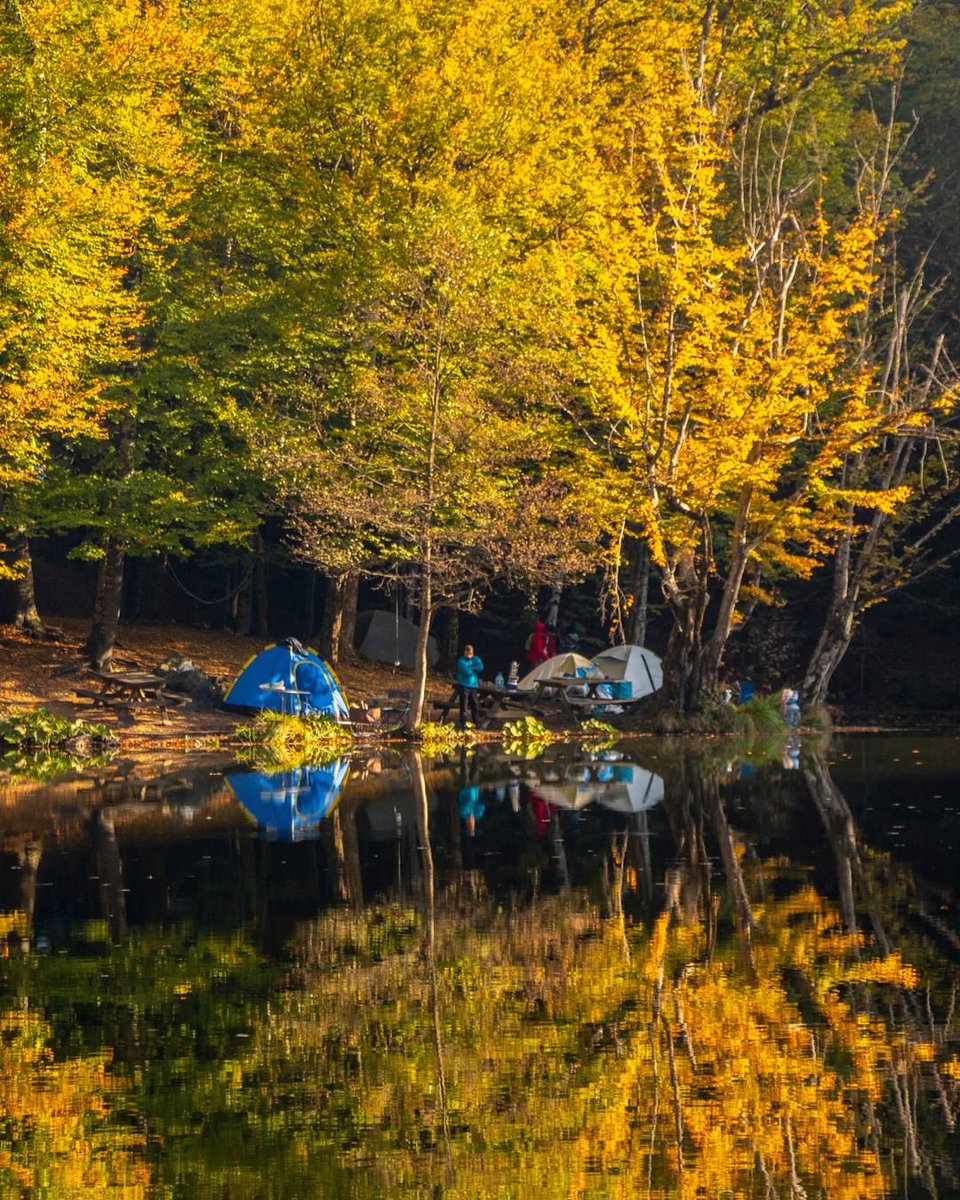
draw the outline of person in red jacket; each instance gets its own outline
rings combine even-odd
[[[534,628],[529,640],[527,652],[527,659],[531,666],[536,666],[553,656],[555,650],[551,647],[555,644],[546,624],[539,620],[535,622]]]

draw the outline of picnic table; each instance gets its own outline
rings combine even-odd
[[[555,703],[576,718],[591,716],[594,712],[614,707],[628,709],[638,702],[638,698],[620,698],[613,694],[619,681],[605,676],[576,677],[563,676],[542,678],[535,681],[534,688],[537,704]]]
[[[526,713],[532,712],[537,693],[530,691],[523,691],[482,681],[478,685],[478,702],[481,712],[481,718],[488,720],[498,713],[515,707]],[[449,719],[451,712],[459,709],[459,693],[455,686],[449,696],[443,700],[434,701],[432,707],[438,714],[437,719],[439,723],[443,723]]]
[[[92,707],[101,707],[121,710],[131,717],[136,709],[158,708],[164,723],[168,709],[181,707],[189,702],[189,697],[166,690],[166,677],[142,670],[114,672],[102,671],[96,673],[97,689],[85,688],[76,689],[77,696],[90,702]]]

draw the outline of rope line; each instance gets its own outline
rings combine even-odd
[[[165,568],[177,586],[188,596],[199,603],[212,606],[224,603],[238,595],[240,591],[244,588],[252,577],[254,568],[250,568],[239,584],[217,599],[209,600],[197,595],[185,586],[177,576],[167,561]]]

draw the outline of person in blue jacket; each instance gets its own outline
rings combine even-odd
[[[479,678],[484,668],[482,660],[475,653],[472,645],[467,644],[456,666],[456,685],[459,697],[459,724],[461,729],[466,727],[467,708],[469,707],[474,726],[479,729],[479,704],[478,700]]]

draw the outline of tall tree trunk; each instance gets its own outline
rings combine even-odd
[[[547,610],[546,619],[547,625],[556,629],[559,617],[559,611],[562,593],[561,588],[555,586],[552,588]]]
[[[687,608],[674,620],[663,661],[664,691],[670,703],[681,712],[688,712],[696,707],[700,692],[701,670],[701,648],[691,619],[692,613]]]
[[[253,571],[244,569],[244,577],[233,599],[232,608],[232,625],[235,633],[241,636],[249,636],[252,631],[253,613]]]
[[[852,540],[847,534],[841,542],[834,557],[831,596],[822,629],[808,663],[801,686],[801,699],[804,704],[825,704],[833,676],[848,649],[854,635],[859,608],[860,589],[855,571],[851,570]]]
[[[341,600],[341,619],[338,643],[338,661],[350,661],[356,657],[355,646],[356,626],[359,595],[360,574],[352,569],[345,574]]]
[[[642,646],[646,645],[649,604],[648,602],[651,561],[648,548],[645,543],[637,542],[635,548],[634,567],[631,580],[630,591],[631,606],[627,637],[630,644]]]
[[[256,555],[253,584],[254,588],[256,630],[259,636],[265,638],[269,633],[269,608],[267,588],[267,568],[265,544],[262,535],[258,532],[256,539],[255,555]]]
[[[460,623],[458,610],[451,606],[445,605],[438,608],[434,626],[434,636],[437,642],[439,651],[438,668],[443,671],[452,672],[459,656],[459,633]]]
[[[109,669],[115,646],[121,612],[121,605],[125,556],[124,543],[119,538],[110,537],[107,542],[104,555],[99,570],[93,622],[86,646],[86,653],[91,666],[100,671]]]
[[[36,605],[32,555],[29,540],[23,532],[17,531],[13,536],[11,547],[14,571],[16,572],[16,606],[14,620],[15,627],[35,633],[43,632],[43,623]]]
[[[103,559],[100,564],[92,625],[86,647],[86,652],[91,665],[98,670],[108,669],[113,655],[121,611],[125,554],[125,541],[121,533],[126,509],[125,486],[133,471],[136,431],[136,417],[131,411],[121,416],[117,432],[117,456],[120,466],[116,482],[117,490],[107,509],[108,527],[114,531],[107,536]]]
[[[315,626],[315,608],[317,584],[317,571],[310,566],[306,571],[306,584],[304,590],[304,611],[302,621],[303,641],[312,643]]]
[[[425,528],[421,534],[419,621],[414,660],[414,677],[412,686],[410,706],[403,725],[407,732],[412,733],[418,728],[422,720],[425,703],[428,668],[428,653],[431,623],[434,614],[432,558],[433,545],[430,531]]]
[[[734,524],[729,541],[729,558],[715,624],[704,653],[701,686],[712,691],[717,689],[723,656],[733,625],[750,551],[746,534],[752,501],[753,488],[748,485],[742,489]],[[755,461],[756,454],[751,450],[750,461]]]
[[[320,655],[331,664],[336,665],[340,659],[344,590],[347,576],[341,572],[328,574],[325,581],[324,601],[320,626],[317,637],[317,645]]]
[[[664,661],[664,691],[668,700],[683,712],[694,710],[698,706],[702,684],[703,649],[702,644],[702,628],[709,598],[705,570],[698,571],[693,550],[687,550],[677,561],[662,572],[661,583],[673,620]]]

